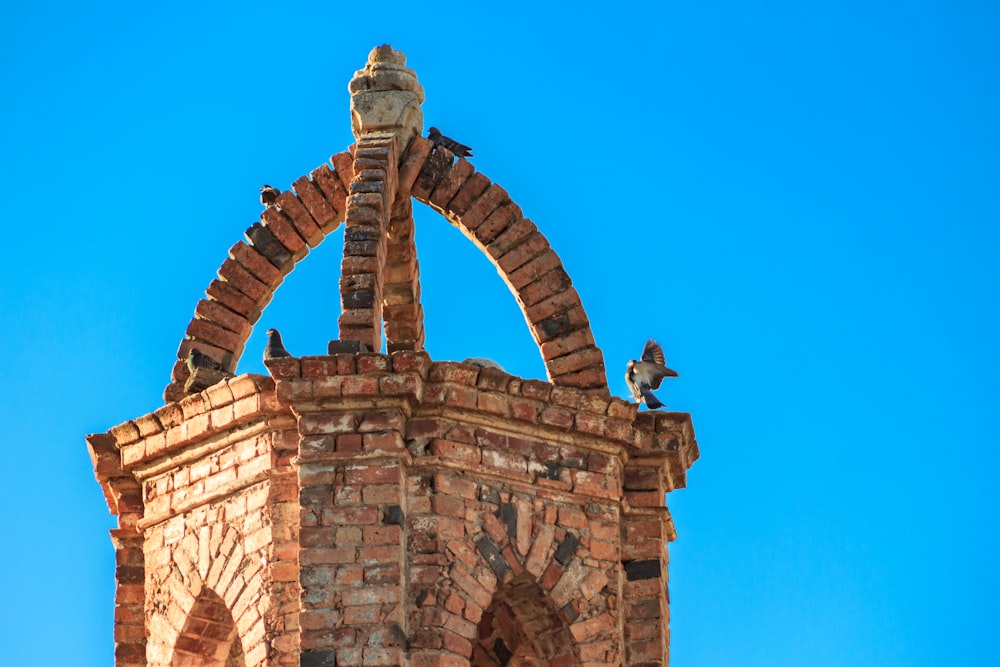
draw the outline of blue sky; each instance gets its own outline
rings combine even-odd
[[[83,437],[158,408],[179,341],[196,304],[232,244],[259,213],[256,190],[264,181],[283,188],[351,143],[347,83],[375,45],[388,43],[405,52],[425,89],[424,121],[474,147],[476,168],[505,187],[556,248],[581,295],[617,395],[625,396],[624,364],[655,336],[682,377],[658,393],[672,408],[692,413],[702,453],[684,489],[668,496],[680,539],[671,545],[672,665],[911,667],[990,664],[996,660],[998,530],[1000,275],[1000,50],[998,9],[986,2],[711,2],[572,5],[572,10],[518,2],[494,5],[385,2],[358,15],[341,3],[260,5],[29,2],[6,8],[0,31],[0,174],[7,187],[0,294],[6,361],[0,368],[6,463],[0,471],[0,572],[6,573],[0,629],[9,665],[112,665],[113,523],[92,472]],[[442,219],[416,205],[428,351],[437,360],[487,356],[525,377],[544,377],[541,361],[515,303],[487,260]],[[262,373],[263,330],[276,325],[295,354],[320,354],[337,332],[340,235],[335,233],[287,278],[255,329],[239,370]]]

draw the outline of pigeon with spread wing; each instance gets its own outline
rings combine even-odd
[[[652,391],[659,388],[663,379],[667,377],[679,377],[677,372],[665,366],[665,358],[661,347],[654,339],[649,339],[646,343],[640,360],[630,360],[627,365],[625,379],[633,396],[638,402],[646,404],[649,409],[657,409],[666,406],[656,398]]]

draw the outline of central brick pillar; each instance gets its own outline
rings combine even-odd
[[[406,420],[413,411],[422,381],[420,369],[428,363],[424,357],[414,357],[415,370],[393,372],[389,356],[342,354],[325,357],[281,361],[282,372],[299,372],[301,377],[281,382],[277,395],[290,405],[298,420],[299,449],[298,453],[300,528],[301,647],[303,667],[335,665],[402,665],[405,643],[403,603],[404,581],[403,505],[404,469],[410,458],[404,444]]]

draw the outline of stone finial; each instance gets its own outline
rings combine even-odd
[[[365,68],[356,72],[349,85],[351,97],[352,130],[358,140],[363,134],[374,132],[394,134],[398,137],[400,149],[404,149],[412,138],[422,133],[423,121],[421,105],[424,100],[424,92],[413,70],[405,66],[405,53],[395,50],[389,45],[383,45],[372,49]]]

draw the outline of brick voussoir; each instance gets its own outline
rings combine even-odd
[[[540,345],[540,349],[543,359],[547,362],[585,348],[596,347],[594,338],[592,332],[589,328],[583,328],[560,336],[548,341],[544,342]]]
[[[221,304],[239,315],[245,317],[247,321],[253,324],[260,318],[261,310],[257,302],[246,295],[229,283],[218,279],[213,279],[206,291],[207,296],[212,300]]]
[[[564,291],[552,295],[544,300],[525,308],[525,312],[530,322],[538,322],[557,314],[566,311],[575,306],[581,306],[579,295],[572,286]]]
[[[354,175],[353,164],[354,159],[351,150],[338,153],[331,156],[329,161],[333,165],[334,171],[340,180],[345,192],[349,191],[349,187]]]
[[[298,197],[320,229],[325,234],[331,232],[336,228],[340,221],[336,210],[327,199],[316,184],[306,176],[302,176],[293,183],[293,187]]]
[[[477,171],[465,181],[448,204],[446,214],[451,219],[458,219],[465,214],[471,204],[477,199],[490,187],[491,183],[490,179],[481,173]]]
[[[531,306],[559,293],[566,291],[573,284],[570,278],[562,266],[558,266],[522,288],[517,293],[518,300],[525,306]]]
[[[230,352],[234,357],[238,357],[242,351],[245,341],[242,336],[226,330],[217,324],[203,319],[195,318],[190,321],[186,334],[190,339],[204,341]]]
[[[408,196],[417,178],[432,150],[433,146],[432,142],[422,137],[414,137],[404,155],[398,171],[398,191],[402,194]]]
[[[506,201],[496,208],[475,230],[475,236],[483,249],[512,224],[523,217],[521,208],[514,201]]]
[[[474,201],[465,213],[460,216],[460,225],[465,229],[474,234],[476,230],[486,219],[492,213],[502,205],[512,201],[505,189],[494,182]]]
[[[538,279],[545,274],[554,269],[562,266],[560,258],[554,250],[549,248],[516,270],[507,274],[507,281],[518,291]]]
[[[268,286],[253,275],[237,261],[231,258],[227,258],[220,267],[218,271],[219,277],[254,301],[260,303],[272,290]]]
[[[443,147],[437,146],[431,152],[427,159],[423,164],[412,187],[412,195],[421,201],[427,203],[430,194],[449,173],[453,167],[455,156],[449,151]]]
[[[607,378],[604,365],[600,364],[576,371],[557,376],[553,376],[553,382],[557,382],[562,386],[579,388],[585,390],[598,390],[605,394],[610,394],[607,385]]]
[[[506,276],[518,269],[527,263],[550,249],[549,243],[542,233],[536,230],[530,234],[496,259],[495,263]],[[509,279],[505,278],[509,284]]]
[[[229,256],[236,261],[258,280],[272,290],[282,283],[284,274],[277,268],[259,251],[240,240],[229,249]]]
[[[289,217],[298,234],[305,240],[310,247],[315,247],[324,239],[324,234],[317,223],[297,196],[292,191],[284,191],[277,199],[277,204],[283,213]]]
[[[291,253],[296,261],[308,254],[308,248],[305,241],[301,236],[290,219],[275,207],[268,207],[261,215],[262,222],[286,249]]]
[[[439,211],[444,211],[451,200],[469,178],[475,173],[475,169],[469,161],[460,157],[456,163],[444,178],[440,181],[427,198],[427,203]]]
[[[248,337],[252,329],[252,325],[244,315],[236,313],[217,301],[209,299],[200,299],[194,312],[198,318],[213,322],[230,331],[244,338]]]
[[[493,259],[497,260],[525,241],[539,230],[529,218],[522,218],[515,220],[486,246],[486,250]]]
[[[310,175],[313,184],[322,195],[327,204],[335,211],[338,219],[342,219],[346,206],[347,190],[336,173],[329,165],[324,163],[312,171]]]
[[[598,364],[603,364],[603,356],[600,350],[594,346],[588,348],[578,349],[565,355],[547,361],[546,366],[553,377],[563,376]]]

